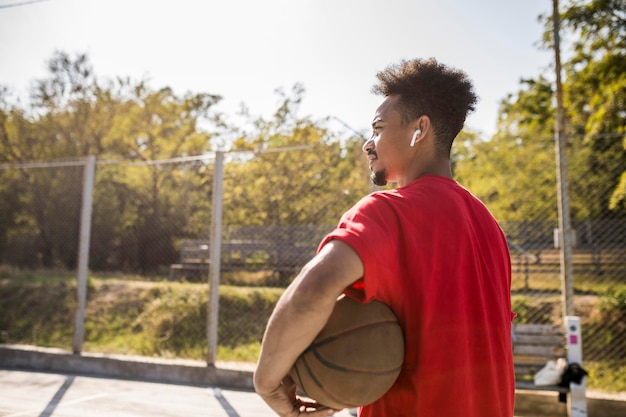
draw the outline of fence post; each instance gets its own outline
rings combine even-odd
[[[82,201],[80,225],[79,251],[78,260],[77,283],[78,305],[75,319],[72,349],[74,354],[81,354],[84,335],[84,318],[86,303],[87,279],[91,225],[93,193],[94,185],[96,160],[94,156],[89,156],[85,160],[83,179]]]
[[[555,141],[557,188],[557,194],[559,225],[558,231],[559,237],[561,286],[562,290],[562,317],[574,315],[573,292],[573,276],[572,253],[573,234],[571,229],[569,203],[567,166],[564,135],[565,127],[562,92],[561,77],[559,26],[560,19],[558,7],[558,0],[553,0],[554,46],[555,56],[556,90],[557,111],[556,118]]]
[[[217,353],[218,331],[218,318],[221,254],[222,224],[223,184],[223,171],[224,151],[217,151],[215,155],[215,160],[213,184],[212,209],[210,240],[210,258],[209,281],[209,295],[207,325],[207,366],[215,365]]]

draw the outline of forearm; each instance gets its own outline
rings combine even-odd
[[[272,409],[281,417],[295,417],[305,413],[313,417],[331,416],[336,411],[296,396],[296,388],[293,382],[285,378],[298,357],[311,343],[325,325],[333,310],[338,297],[347,286],[363,276],[363,265],[357,254],[345,243],[338,241],[331,241],[325,245],[315,257],[307,264],[281,297],[269,320],[264,336],[261,351],[254,376],[255,389]]]
[[[262,348],[254,377],[255,389],[261,394],[270,392],[276,389],[287,374],[298,357],[310,344],[325,324],[333,309],[337,295],[330,294],[325,297],[321,294],[308,292],[306,283],[297,280],[303,277],[299,278],[289,287],[280,299],[268,323],[263,340]]]

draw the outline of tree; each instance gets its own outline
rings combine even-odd
[[[303,91],[302,87],[295,85],[290,97],[279,91],[283,100],[271,120],[258,119],[254,121],[255,132],[249,136],[243,135],[235,141],[233,151],[241,151],[240,158],[228,163],[225,169],[224,202],[224,224],[232,226],[263,226],[255,229],[254,241],[266,241],[277,249],[265,255],[277,265],[292,265],[295,258],[301,260],[294,248],[301,246],[312,248],[311,257],[321,237],[332,229],[343,212],[369,191],[366,161],[361,155],[361,138],[352,138],[343,143],[320,123],[296,117]],[[291,269],[279,270],[278,285],[285,285],[294,273]]]
[[[121,238],[118,248],[131,247],[137,250],[114,250],[117,255],[114,262],[147,273],[153,266],[174,261],[176,237],[181,235],[188,221],[200,204],[205,211],[210,182],[187,169],[181,169],[175,164],[162,164],[153,162],[188,156],[202,155],[211,151],[211,141],[213,134],[199,130],[198,125],[208,119],[218,124],[219,115],[212,115],[211,109],[221,98],[215,95],[203,94],[189,94],[178,98],[169,87],[154,92],[143,82],[134,87],[134,95],[123,103],[124,110],[114,117],[111,128],[103,139],[103,144],[110,154],[128,161],[139,161],[139,167],[116,167],[117,172],[107,175],[98,176],[100,189],[109,190],[107,194],[97,196],[95,200],[106,199],[108,203],[102,207],[107,214],[103,219],[113,215],[120,220],[115,226],[117,239]],[[193,167],[206,175],[210,172],[204,163],[196,162]],[[116,209],[110,206],[112,201],[116,204]],[[108,167],[109,172],[115,168]]]
[[[574,220],[623,216],[624,210],[620,194],[626,188],[618,182],[624,171],[624,135],[626,116],[626,82],[626,60],[624,56],[624,3],[620,1],[571,2],[562,14],[563,28],[569,34],[576,35],[572,58],[565,63],[566,74],[564,86],[567,127],[567,147],[571,214]],[[519,223],[534,219],[556,223],[556,190],[554,160],[554,92],[550,81],[543,76],[521,80],[519,91],[503,99],[500,106],[497,133],[487,141],[465,136],[456,140],[455,174],[473,191],[483,199],[501,221]],[[546,28],[543,46],[552,47],[552,23],[550,17],[543,17]],[[544,233],[550,233],[546,225]]]
[[[556,219],[555,173],[553,169],[554,151],[552,132],[553,121],[552,90],[548,81],[541,77],[536,80],[522,80],[522,89],[515,95],[510,95],[501,102],[497,133],[488,141],[481,140],[475,135],[464,133],[455,142],[455,176],[485,202],[496,217],[502,222],[521,221],[535,218]]]
[[[11,185],[15,197],[10,198],[5,219],[7,246],[6,256],[20,265],[37,262],[46,267],[74,267],[76,260],[76,245],[70,244],[77,241],[78,227],[70,218],[76,216],[80,207],[80,176],[76,172],[76,167],[66,166],[57,166],[42,170],[21,168],[6,174],[7,186]],[[64,94],[71,89],[71,94],[79,94],[79,88],[53,87],[58,85],[63,76],[73,81],[79,79],[78,72],[83,75],[89,71],[80,72],[84,62],[79,63],[70,69],[63,67],[63,59],[55,56],[48,65],[54,71],[48,94],[42,93],[48,102],[38,101],[37,113],[31,115],[16,106],[9,106],[3,101],[8,110],[4,112],[2,123],[2,153],[6,162],[20,163],[72,157],[66,138],[56,121],[63,120],[67,117],[58,107],[61,97],[53,98],[52,93]],[[34,91],[44,88],[41,81]]]
[[[296,84],[290,97],[283,95],[283,101],[270,121],[258,118],[254,124],[257,131],[249,137],[243,136],[235,141],[233,151],[248,152],[252,157],[242,154],[242,160],[228,164],[225,176],[232,187],[226,186],[224,204],[237,209],[225,213],[224,223],[242,225],[285,225],[308,224],[313,221],[319,224],[334,224],[345,210],[368,191],[367,166],[354,166],[355,150],[360,149],[358,139],[349,140],[344,147],[326,128],[309,120],[297,118],[297,110],[304,90]]]
[[[157,165],[152,161],[204,154],[212,150],[211,141],[223,126],[219,115],[211,109],[221,99],[217,95],[189,93],[182,97],[176,96],[168,87],[153,91],[144,81],[132,82],[127,79],[97,80],[85,54],[73,57],[58,51],[48,63],[49,76],[36,82],[31,94],[32,107],[30,112],[7,104],[3,98],[0,119],[0,148],[4,162],[54,161],[53,166],[64,160],[80,166],[78,159],[96,154],[100,163],[97,170],[93,220],[92,268],[127,267],[147,272],[148,268],[172,261],[175,234],[190,233],[187,215],[192,218],[199,204],[205,212],[209,189],[206,178],[211,172],[203,161],[192,166],[200,175],[166,164]],[[3,203],[7,210],[0,220],[0,246],[17,248],[14,254],[26,258],[32,267],[40,266],[74,268],[76,258],[82,172],[80,167],[49,167],[45,169],[23,169],[2,173],[3,183],[0,192],[18,196]],[[117,171],[105,164],[106,160],[137,162],[144,166],[132,168],[127,165]]]
[[[0,169],[0,254],[6,253],[9,248],[9,235],[15,227],[18,222],[18,214],[22,209],[22,193],[19,186],[19,173],[15,171],[4,170]],[[19,112],[10,108],[6,102],[5,97],[8,93],[7,89],[0,87],[0,163],[4,162],[8,162],[15,157],[15,134],[17,119],[27,124]],[[4,261],[1,256],[0,261]]]
[[[626,157],[626,3],[619,0],[592,0],[588,1],[570,1],[560,15],[563,31],[572,38],[572,57],[564,65],[566,80],[564,84],[564,101],[568,124],[567,134],[573,151],[569,153],[573,163],[572,182],[577,185],[572,188],[574,205],[572,211],[574,217],[612,217],[626,215],[626,196],[623,191],[626,187],[626,171],[623,164]],[[546,27],[544,45],[549,48],[552,44],[551,23],[549,18],[543,17]],[[589,195],[597,196],[590,200]]]

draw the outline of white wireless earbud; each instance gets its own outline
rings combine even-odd
[[[413,147],[417,138],[417,136],[421,134],[422,133],[420,129],[416,129],[412,137],[412,139],[410,143],[410,146]]]

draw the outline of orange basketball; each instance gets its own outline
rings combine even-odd
[[[300,390],[320,404],[336,409],[349,408],[370,404],[382,396],[393,384],[399,375],[404,356],[404,338],[396,316],[386,304],[375,301],[365,304],[361,304],[347,297],[342,297],[337,303],[326,325],[311,344],[300,356],[290,371],[290,375]]]

